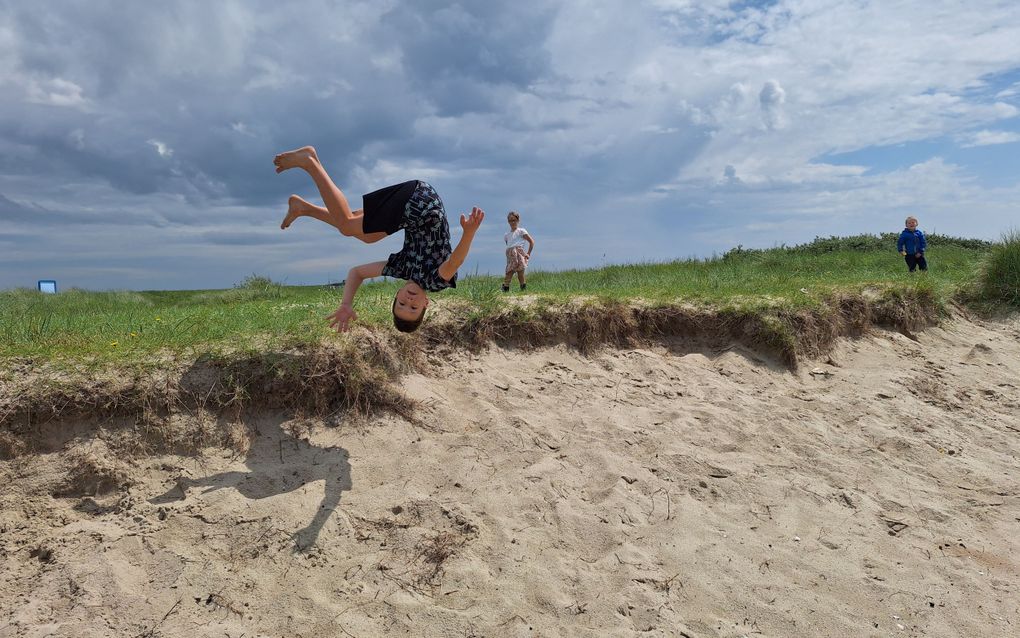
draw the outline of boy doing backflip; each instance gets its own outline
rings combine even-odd
[[[299,217],[313,217],[336,228],[342,234],[371,244],[401,229],[405,231],[403,248],[386,260],[355,266],[347,275],[341,306],[328,317],[331,326],[339,332],[347,331],[356,316],[352,303],[359,287],[364,280],[384,275],[406,280],[395,296],[392,309],[395,327],[402,332],[412,332],[420,326],[429,302],[428,293],[456,286],[457,269],[463,264],[475,235],[484,218],[484,212],[475,206],[469,216],[461,215],[462,238],[455,249],[451,250],[450,233],[443,203],[432,186],[422,181],[414,180],[386,187],[363,196],[363,209],[352,210],[344,194],[333,182],[322,166],[313,147],[307,146],[277,155],[274,159],[277,174],[292,168],[300,168],[308,173],[317,187],[326,207],[315,206],[295,194],[290,197],[287,214],[280,227],[285,229]]]
[[[915,217],[911,216],[905,219],[905,227],[897,240],[897,249],[904,258],[910,272],[914,272],[917,267],[922,271],[927,271],[927,265],[924,253],[926,249],[926,240],[923,232],[917,229],[918,221]]]

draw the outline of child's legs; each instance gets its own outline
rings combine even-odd
[[[350,207],[344,194],[333,182],[322,166],[313,147],[304,147],[299,149],[278,155],[275,161],[279,170],[295,167],[303,168],[310,176],[318,189],[327,210],[334,220],[331,224],[338,228],[343,235],[351,236],[363,235],[363,216],[356,216]]]
[[[922,254],[921,256],[916,258],[916,262],[918,267],[921,271],[927,271],[927,265],[925,256]]]
[[[516,268],[514,249],[512,248],[508,248],[505,253],[506,259],[505,275],[503,284],[504,288],[508,287],[511,281]]]
[[[310,203],[296,195],[292,195],[289,201],[289,208],[288,213],[281,227],[286,228],[298,218],[305,216],[312,217],[336,228],[342,233],[341,222],[325,208]],[[380,231],[375,233],[354,235],[352,236],[366,243],[373,243],[387,237],[385,232]],[[359,218],[363,216],[363,209],[352,211],[354,216]]]
[[[313,204],[296,195],[292,195],[288,201],[288,212],[280,228],[288,228],[297,218],[307,216],[321,221],[340,230],[340,220],[334,216],[325,208]]]
[[[904,257],[909,270],[909,272],[914,272],[917,266],[917,262],[916,257],[912,254],[908,254]]]
[[[317,159],[306,170],[310,174],[318,189],[328,212],[332,216],[336,223],[334,224],[344,236],[357,236],[363,234],[363,215],[355,215],[342,192],[332,181]]]

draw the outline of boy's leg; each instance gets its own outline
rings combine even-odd
[[[293,221],[299,217],[306,216],[315,218],[336,228],[342,233],[343,231],[338,220],[325,208],[313,204],[296,195],[292,195],[289,200],[289,208],[287,216],[280,227],[284,229],[290,226]],[[353,235],[353,237],[367,243],[373,243],[387,237],[385,232],[381,231],[376,233]],[[361,217],[363,213],[362,208],[352,212],[355,217]]]
[[[328,209],[313,204],[296,195],[291,195],[288,201],[288,212],[281,225],[282,230],[288,228],[297,218],[307,216],[319,220],[340,230],[340,220],[331,214]],[[354,216],[358,216],[361,211],[353,211]]]
[[[927,271],[927,265],[925,256],[922,254],[916,261],[917,265],[921,271]]]
[[[909,253],[905,256],[905,260],[909,270],[909,272],[914,272],[917,265],[916,259],[914,255]]]
[[[318,189],[327,209],[335,223],[330,223],[336,227],[346,236],[358,236],[363,234],[363,217],[355,215],[342,192],[333,182],[320,163],[314,148],[309,145],[295,150],[279,154],[274,159],[277,173],[293,168],[302,168],[309,174]]]

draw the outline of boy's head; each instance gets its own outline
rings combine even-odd
[[[520,222],[520,214],[516,211],[510,211],[507,216],[507,220],[510,225],[514,225]]]
[[[408,281],[396,293],[392,308],[394,325],[399,331],[408,333],[416,331],[422,323],[429,300],[426,291],[413,281]]]
[[[912,231],[916,229],[918,224],[918,220],[912,216],[908,216],[905,221],[905,226],[907,229]]]

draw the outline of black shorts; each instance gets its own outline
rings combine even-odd
[[[414,193],[419,180],[412,180],[403,183],[390,186],[374,191],[363,196],[363,230],[365,234],[380,232],[384,232],[388,235],[392,234],[401,229],[408,202]]]

